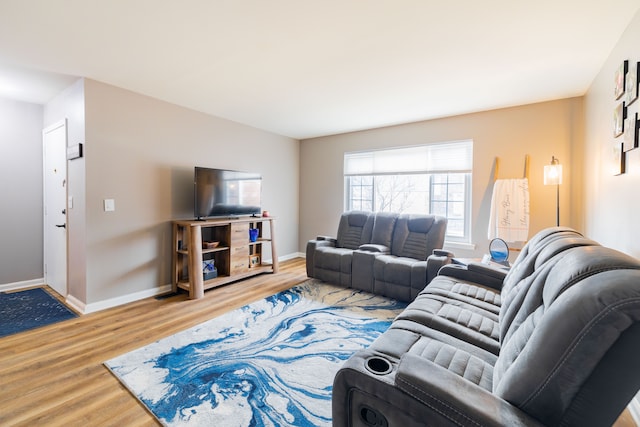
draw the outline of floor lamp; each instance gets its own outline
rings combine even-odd
[[[556,225],[559,226],[560,222],[559,192],[559,187],[562,182],[562,165],[560,164],[558,159],[552,156],[551,164],[544,167],[544,185],[556,185]]]

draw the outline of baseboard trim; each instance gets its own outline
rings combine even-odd
[[[86,305],[81,301],[72,295],[68,295],[65,299],[65,303],[75,310],[77,312],[82,314],[86,314],[85,309]]]
[[[166,293],[172,290],[172,285],[168,284],[155,288],[121,296],[101,301],[95,303],[83,304],[82,311],[83,314],[87,314],[111,308],[140,300],[146,298],[152,297]],[[70,295],[67,300],[71,297]]]
[[[65,297],[65,302],[75,310],[82,314],[87,314],[111,308],[140,300],[145,298],[152,297],[166,293],[172,290],[172,285],[169,284],[159,287],[117,297],[93,303],[86,304],[79,299],[70,294]],[[28,281],[0,285],[0,291],[19,289],[39,285],[44,283],[44,279],[35,279]],[[278,257],[279,262],[306,256],[298,251],[290,254]],[[265,262],[270,262],[270,260],[265,260]]]
[[[295,252],[290,254],[278,257],[278,261],[281,262],[297,258],[303,258],[306,256],[305,255],[299,252]],[[272,263],[272,259],[264,259],[263,262],[268,264]]]
[[[306,255],[303,253],[299,252],[296,252],[289,254],[278,258],[279,261],[285,261],[297,258],[305,258]]]
[[[631,401],[629,405],[628,406],[629,411],[633,419],[637,425],[640,425],[640,395],[636,395]]]
[[[0,285],[0,292],[8,291],[26,288],[44,284],[44,278],[39,278],[25,281],[3,284]]]

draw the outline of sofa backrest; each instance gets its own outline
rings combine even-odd
[[[534,235],[530,241],[523,247],[513,264],[505,278],[502,290],[502,299],[511,291],[511,289],[515,286],[523,279],[531,275],[535,269],[537,257],[540,251],[551,241],[568,237],[582,237],[582,234],[568,227],[553,227],[542,230]]]
[[[500,329],[500,341],[504,343],[538,307],[540,303],[538,295],[545,282],[539,278],[544,272],[542,267],[564,251],[577,247],[599,245],[595,241],[567,233],[554,234],[553,239],[547,239],[547,244],[539,247],[526,259],[527,270],[532,270],[528,276],[523,276],[518,282],[510,283],[501,293],[501,305],[499,321]],[[560,234],[564,237],[559,238]]]
[[[368,243],[390,247],[395,227],[398,217],[398,213],[379,212],[374,213],[376,214],[372,214],[374,218],[371,239]]]
[[[422,260],[426,260],[428,256],[432,254],[434,249],[440,249],[443,247],[446,230],[447,222],[446,218],[434,215],[406,214],[401,214],[397,219],[391,244],[391,254],[400,257],[407,257]]]
[[[336,247],[356,250],[361,244],[370,243],[374,219],[374,215],[370,212],[362,211],[349,211],[342,214],[340,218],[336,239],[337,239]]]
[[[551,242],[555,247],[546,248],[538,254],[549,258],[540,261],[532,275],[523,279],[527,288],[526,294],[507,303],[519,305],[502,342],[499,356],[494,368],[493,379],[493,393],[517,406],[546,425],[611,425],[640,387],[640,371],[637,367],[637,355],[640,350],[640,261],[619,252],[594,244],[586,239],[579,246],[578,239],[572,236],[573,243]],[[505,314],[501,311],[501,321]]]

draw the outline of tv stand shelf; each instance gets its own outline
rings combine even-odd
[[[173,220],[173,254],[172,258],[173,274],[172,286],[175,293],[179,288],[188,291],[191,299],[203,298],[205,290],[262,273],[278,273],[278,263],[275,244],[275,219],[271,217],[246,217],[246,218],[195,220]],[[205,280],[203,266],[204,261],[212,261],[217,270],[217,277]],[[270,244],[272,263],[265,262],[263,256],[265,246]],[[250,241],[249,228],[258,229],[258,239],[254,242]],[[217,241],[219,246],[212,248],[203,248],[204,241]]]

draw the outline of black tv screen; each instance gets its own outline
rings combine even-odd
[[[260,174],[255,173],[199,167],[195,167],[194,178],[194,216],[198,219],[219,216],[234,216],[259,214],[261,210],[261,190],[262,178]]]

